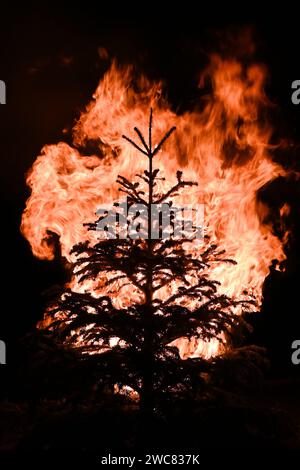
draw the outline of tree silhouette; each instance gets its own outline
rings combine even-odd
[[[148,159],[148,168],[133,182],[122,176],[118,176],[120,191],[126,194],[128,207],[137,206],[147,211],[146,233],[138,222],[136,226],[144,236],[122,238],[118,236],[99,239],[93,243],[86,241],[75,246],[72,251],[75,256],[74,273],[79,281],[96,280],[101,276],[108,295],[97,297],[88,293],[78,293],[68,289],[48,311],[47,315],[50,320],[49,329],[57,334],[60,340],[74,346],[83,357],[89,359],[98,370],[99,384],[104,387],[129,386],[139,394],[141,411],[149,415],[161,402],[182,393],[197,393],[202,382],[202,373],[208,369],[209,363],[202,358],[182,359],[177,348],[171,343],[180,338],[197,338],[205,342],[217,337],[222,342],[221,333],[228,338],[242,322],[242,315],[236,315],[236,309],[249,310],[249,302],[237,301],[217,292],[219,283],[209,277],[208,270],[213,262],[236,263],[225,257],[225,253],[207,241],[197,255],[186,249],[186,243],[194,243],[184,236],[175,237],[173,217],[170,223],[170,236],[154,238],[152,230],[154,223],[151,207],[160,207],[164,202],[171,210],[174,198],[182,190],[198,183],[183,180],[182,172],[177,171],[177,181],[169,190],[161,191],[158,184],[161,178],[159,169],[153,167],[154,158],[175,129],[171,128],[156,146],[152,146],[152,109],[150,115],[148,144],[138,128],[134,128],[140,144],[123,135],[125,140]],[[114,297],[119,291],[131,285],[139,295],[140,301],[134,300],[124,307],[115,306]],[[87,224],[90,231],[97,231],[109,214],[105,213],[96,222]],[[114,209],[116,215],[120,216],[120,204],[116,203]],[[160,234],[163,227],[159,218],[158,228]],[[137,222],[140,215],[140,210],[133,218]],[[165,295],[159,295],[164,288]]]

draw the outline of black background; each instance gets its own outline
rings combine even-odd
[[[291,82],[300,78],[299,31],[296,12],[287,8],[285,12],[272,8],[264,14],[256,14],[257,10],[252,4],[253,15],[245,3],[236,9],[221,11],[216,4],[208,13],[202,4],[186,3],[168,8],[148,3],[138,6],[131,4],[111,5],[110,12],[103,3],[58,6],[46,3],[38,7],[26,5],[22,6],[3,7],[0,29],[0,78],[7,83],[7,104],[0,107],[1,200],[2,204],[1,232],[2,242],[0,255],[2,279],[0,337],[7,342],[8,364],[15,339],[31,329],[41,317],[43,309],[42,291],[54,284],[64,283],[65,274],[59,260],[54,262],[40,261],[33,257],[28,244],[19,232],[20,220],[29,193],[25,183],[25,175],[44,145],[66,139],[61,130],[72,125],[90,99],[100,79],[109,66],[109,61],[100,60],[97,49],[104,46],[111,57],[116,57],[120,63],[133,63],[150,77],[163,79],[168,97],[174,108],[180,112],[192,106],[198,96],[197,83],[199,73],[207,62],[209,52],[222,49],[224,43],[242,57],[242,45],[228,37],[238,38],[237,33],[245,27],[250,27],[257,47],[254,59],[267,65],[269,77],[266,92],[275,105],[271,116],[274,126],[274,142],[286,136],[295,144],[285,151],[274,153],[274,158],[284,163],[286,167],[300,169],[298,145],[300,141],[300,107],[291,103]],[[294,243],[288,254],[288,270],[284,277],[268,277],[265,288],[265,300],[260,318],[256,320],[255,340],[267,345],[276,369],[293,374],[298,373],[299,366],[291,366],[291,342],[300,338],[299,286],[300,276],[299,254],[300,242],[297,225],[300,206],[300,188],[296,182],[283,181],[273,188],[274,201],[288,200],[293,208]],[[71,63],[67,64],[65,58],[71,58]]]

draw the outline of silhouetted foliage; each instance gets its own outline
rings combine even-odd
[[[125,136],[126,140],[148,159],[149,168],[137,176],[138,181],[132,182],[122,176],[117,177],[121,192],[126,193],[128,207],[138,204],[148,209],[148,236],[132,239],[111,238],[77,244],[72,250],[76,257],[73,271],[80,282],[99,279],[103,275],[103,286],[107,288],[107,295],[97,298],[89,293],[78,293],[68,289],[47,313],[50,324],[48,328],[56,333],[59,340],[74,346],[84,359],[92,362],[99,375],[99,385],[113,389],[114,385],[130,387],[139,393],[142,409],[151,412],[158,404],[177,394],[197,394],[203,382],[203,373],[209,371],[213,363],[202,358],[182,359],[177,348],[171,342],[182,337],[208,341],[214,338],[230,338],[243,323],[243,316],[235,314],[237,309],[249,311],[252,302],[236,301],[225,295],[218,293],[218,282],[209,278],[208,271],[212,263],[235,263],[207,239],[197,257],[185,248],[185,244],[194,242],[184,237],[177,239],[172,231],[169,238],[153,239],[151,235],[151,205],[167,204],[172,207],[173,198],[183,189],[198,184],[191,181],[185,181],[181,171],[176,173],[177,182],[169,189],[162,193],[157,182],[161,179],[159,169],[153,167],[153,159],[176,128],[171,128],[156,147],[152,148],[152,114],[151,110],[149,128],[149,139],[147,144],[139,129],[134,129],[140,140],[140,145]],[[128,284],[141,295],[141,302],[134,301],[122,308],[116,306],[113,297]],[[173,284],[169,294],[159,298],[156,294],[163,288],[169,287]],[[88,224],[89,230],[96,231],[98,222],[103,220],[104,214],[96,222]],[[111,345],[111,338],[117,338],[116,345]],[[115,210],[118,215],[119,207],[116,202]],[[174,229],[174,219],[170,224]]]

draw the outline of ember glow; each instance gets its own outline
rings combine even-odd
[[[234,60],[224,60],[216,55],[211,57],[210,64],[199,79],[199,86],[209,79],[213,90],[190,111],[177,115],[163,96],[162,83],[151,83],[145,76],[136,79],[132,67],[120,68],[114,63],[100,82],[91,102],[74,127],[73,146],[61,142],[55,145],[45,145],[26,178],[31,191],[22,220],[21,230],[31,246],[34,255],[41,259],[54,259],[54,249],[51,239],[53,234],[59,236],[62,256],[72,263],[71,249],[73,245],[96,236],[83,227],[83,223],[94,221],[98,206],[117,200],[119,196],[116,180],[119,174],[131,179],[145,168],[145,163],[136,150],[122,140],[122,134],[129,135],[134,126],[146,131],[150,107],[154,108],[155,124],[153,130],[153,142],[158,141],[170,127],[176,125],[176,132],[157,157],[157,165],[162,171],[167,181],[173,182],[177,170],[182,170],[186,179],[198,182],[198,186],[182,194],[182,202],[188,204],[205,204],[205,230],[213,242],[226,251],[228,257],[237,261],[236,265],[221,264],[211,268],[211,277],[221,282],[220,291],[236,298],[249,297],[261,301],[262,285],[273,259],[283,260],[284,256],[281,243],[272,233],[271,228],[263,223],[267,209],[257,202],[257,190],[285,171],[272,161],[269,154],[272,129],[261,117],[263,109],[269,105],[264,93],[265,71],[264,66],[253,64],[247,67]],[[217,353],[220,348],[217,341],[206,344],[179,339],[177,344],[183,357],[204,355],[208,357]],[[75,276],[70,286],[77,291],[88,291],[98,295],[104,291],[100,279],[79,285]],[[120,305],[125,305],[137,299],[137,294],[131,286],[116,292],[114,301]],[[90,143],[94,145],[95,155],[87,156],[79,152],[78,148],[83,149]]]

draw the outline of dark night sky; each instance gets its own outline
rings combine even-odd
[[[5,277],[5,284],[3,288],[0,327],[0,337],[7,340],[27,330],[40,318],[42,309],[41,291],[55,283],[61,283],[65,276],[59,263],[40,262],[32,257],[28,244],[19,233],[20,217],[28,194],[24,179],[25,172],[29,169],[43,145],[63,139],[62,129],[71,126],[89,100],[99,80],[109,65],[107,61],[100,61],[97,51],[99,47],[105,47],[111,56],[122,62],[134,63],[151,77],[164,79],[169,98],[174,107],[180,111],[191,106],[197,95],[197,78],[207,59],[207,53],[220,46],[220,39],[246,25],[252,26],[257,46],[256,59],[265,63],[269,70],[268,95],[277,106],[273,118],[279,136],[287,136],[300,143],[300,108],[291,104],[291,82],[300,78],[300,70],[297,49],[299,38],[297,22],[292,22],[290,16],[268,14],[264,17],[250,17],[219,13],[207,15],[191,9],[173,12],[170,17],[149,5],[149,14],[137,11],[131,4],[118,11],[116,15],[103,11],[101,3],[97,8],[91,5],[30,8],[26,2],[26,7],[18,7],[1,15],[0,38],[0,79],[5,80],[7,87],[7,104],[0,107],[1,133],[1,194],[4,211],[1,227],[1,234],[3,238],[2,273]],[[290,329],[286,327],[285,337],[288,343],[300,336],[300,324],[295,307],[300,268],[295,262],[290,278],[278,287],[277,280],[271,289],[265,309],[267,320],[276,303],[274,327],[267,323],[262,330],[273,336],[272,343],[276,343],[280,317],[293,318]],[[294,212],[298,215],[297,195],[300,191],[296,187],[291,197],[296,208]],[[289,165],[299,166],[295,150],[289,157]],[[65,64],[65,58],[71,58],[71,64]],[[299,243],[293,250],[296,258]],[[282,297],[278,294],[282,287]]]

